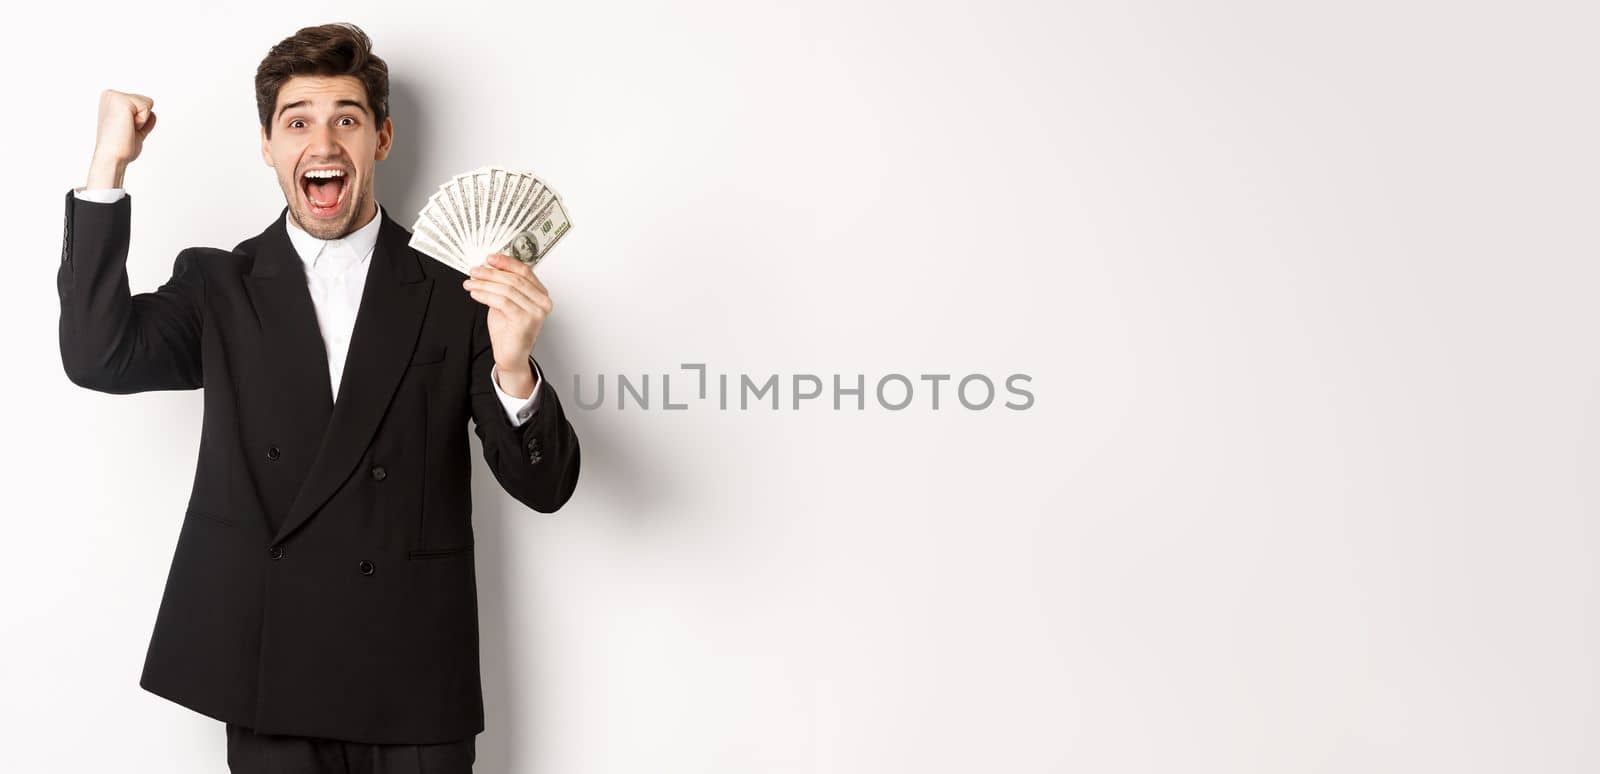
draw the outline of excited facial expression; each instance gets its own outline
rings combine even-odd
[[[373,191],[376,162],[385,159],[392,143],[393,123],[387,116],[381,127],[374,124],[363,83],[353,76],[296,75],[282,85],[277,96],[270,138],[265,127],[261,129],[261,153],[267,165],[274,168],[295,224],[318,239],[337,239],[367,224],[378,213]]]

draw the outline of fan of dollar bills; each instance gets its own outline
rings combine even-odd
[[[457,175],[441,185],[421,210],[411,230],[410,246],[465,274],[497,252],[513,256],[531,266],[537,264],[572,226],[560,197],[533,174],[497,166],[485,166]]]

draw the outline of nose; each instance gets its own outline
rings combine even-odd
[[[322,124],[311,132],[311,136],[309,141],[308,152],[312,157],[331,158],[338,156],[338,147],[335,141],[334,129],[329,124]]]

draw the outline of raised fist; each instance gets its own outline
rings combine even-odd
[[[153,99],[143,95],[107,89],[101,92],[99,105],[97,137],[94,157],[101,162],[123,165],[136,159],[141,154],[143,142],[156,125],[156,115],[153,110]]]

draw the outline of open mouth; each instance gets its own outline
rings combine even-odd
[[[315,217],[330,217],[338,214],[342,209],[346,191],[349,187],[347,170],[336,167],[324,167],[306,170],[301,176],[300,184],[309,212]]]

